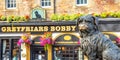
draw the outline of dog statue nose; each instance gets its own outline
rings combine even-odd
[[[88,27],[84,24],[79,24],[79,29],[82,30],[86,30],[87,28]]]

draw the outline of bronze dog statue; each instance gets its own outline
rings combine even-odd
[[[98,21],[94,16],[90,15],[85,15],[87,16],[83,16],[77,19],[77,25],[81,39],[80,43],[81,41],[81,44],[80,45],[83,50],[83,52],[86,53],[84,54],[88,56],[88,60],[120,60],[120,48],[113,43],[112,41],[99,31],[98,25]]]

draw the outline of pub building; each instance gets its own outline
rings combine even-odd
[[[79,41],[81,40],[76,26],[76,21],[63,21],[59,22],[45,21],[36,21],[40,23],[38,23],[29,21],[29,22],[14,23],[12,26],[13,23],[9,23],[5,22],[0,23],[0,56],[0,60],[12,60],[16,56],[17,59],[24,60],[57,60],[86,60],[87,58],[88,57],[84,56],[80,47],[80,43]],[[120,34],[119,29],[120,31],[119,27],[120,23],[119,25],[120,20],[114,21],[115,20],[111,20],[105,21],[107,20],[102,20],[98,19],[100,20],[99,25],[100,23],[100,30],[109,38],[116,44],[115,38],[119,38]],[[29,34],[31,44],[30,42],[30,44],[26,42],[22,42],[20,46],[18,46],[17,42],[22,38],[23,34]],[[43,36],[43,39],[45,34],[49,34],[46,36],[49,36],[51,39],[52,43],[49,44],[47,48],[46,49],[46,45],[42,45],[43,42],[42,39]]]
[[[87,60],[87,58],[83,53],[81,48],[80,47],[80,42],[81,38],[79,35],[78,29],[77,29],[76,25],[76,21],[57,21],[57,19],[54,20],[56,21],[53,21],[49,18],[53,15],[51,14],[64,14],[62,15],[69,14],[82,14],[97,13],[99,14],[106,11],[109,12],[115,12],[120,10],[119,8],[120,6],[120,1],[118,0],[109,0],[111,1],[105,0],[94,0],[96,1],[90,0],[0,0],[0,60],[45,60]],[[100,19],[99,17],[99,26],[101,31],[117,45],[120,46],[118,43],[120,43],[119,41],[120,39],[120,19],[118,18],[108,18]],[[29,19],[27,19],[27,20],[22,16],[24,16]],[[15,22],[17,20],[21,20],[17,22]],[[14,18],[16,19],[11,19]]]

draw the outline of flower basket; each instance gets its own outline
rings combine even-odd
[[[116,43],[120,45],[120,38],[116,38]]]
[[[17,45],[20,46],[21,46],[22,43],[31,44],[31,41],[30,34],[23,34],[19,40],[18,39]]]
[[[49,49],[51,45],[53,45],[52,37],[52,33],[51,32],[48,32],[44,33],[44,35],[40,37],[40,45],[43,46],[44,46],[45,51]]]

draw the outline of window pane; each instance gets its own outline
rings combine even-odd
[[[51,1],[49,0],[42,0],[41,2],[43,3],[40,5],[45,6],[50,6],[51,5]]]
[[[9,45],[10,41],[7,39],[2,39],[2,46],[3,44],[2,49],[2,53],[3,51],[2,56],[2,60],[9,60],[10,54],[9,56],[10,52],[10,43]]]
[[[15,8],[16,6],[16,0],[6,0],[7,9],[8,8]]]
[[[45,2],[45,6],[47,6],[47,2]]]
[[[7,0],[7,2],[9,2],[11,1]]]
[[[7,7],[10,7],[10,4],[8,4]]]
[[[13,7],[13,4],[11,4],[11,7]]]
[[[87,0],[85,0],[85,4],[87,4]]]
[[[77,0],[77,4],[79,4],[80,0]]]
[[[49,6],[51,6],[51,2],[49,2]]]
[[[77,0],[77,4],[87,4],[87,0]]]
[[[14,4],[14,7],[16,7],[16,4]]]
[[[81,0],[81,4],[83,4],[83,0]]]
[[[19,60],[20,58],[20,54],[19,47],[17,45],[17,41],[20,39],[12,39],[12,45],[13,43],[12,48],[12,59],[15,60]]]
[[[42,2],[42,6],[44,6],[44,2]]]

